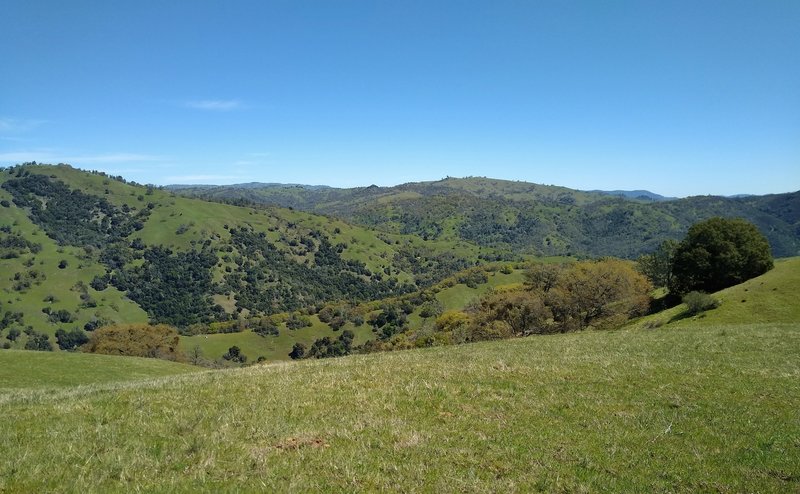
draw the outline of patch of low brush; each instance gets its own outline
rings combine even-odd
[[[698,291],[692,291],[683,296],[682,300],[686,307],[686,315],[693,316],[712,309],[719,307],[721,301],[706,293]]]

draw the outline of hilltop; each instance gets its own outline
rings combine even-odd
[[[714,216],[741,217],[755,224],[769,239],[776,257],[800,255],[800,192],[762,196],[727,197],[705,196],[671,199],[644,191],[580,191],[556,186],[477,177],[447,178],[439,181],[411,183],[390,187],[375,186],[347,189],[248,184],[244,186],[187,187],[177,191],[183,194],[240,204],[270,204],[334,216],[353,223],[387,232],[414,234],[430,239],[465,241],[501,251],[537,255],[613,256],[631,258],[654,250],[664,239],[680,239],[692,223]]]
[[[0,489],[12,491],[107,491],[156,490],[207,492],[250,490],[322,492],[327,491],[425,490],[446,492],[549,491],[695,491],[784,492],[796,490],[800,478],[798,436],[800,326],[797,322],[800,259],[778,262],[773,271],[715,295],[723,299],[722,305],[704,315],[655,326],[634,324],[620,330],[571,333],[456,346],[249,367],[72,390],[54,394],[24,390],[8,391],[0,408],[6,421],[0,439]]]

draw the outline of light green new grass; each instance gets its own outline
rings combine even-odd
[[[261,336],[249,330],[237,333],[201,335],[186,337],[181,337],[180,349],[188,354],[198,345],[205,359],[217,360],[232,346],[237,345],[251,362],[262,356],[269,361],[289,360],[289,354],[294,344],[299,342],[305,344],[308,349],[315,340],[327,336],[333,339],[338,338],[342,331],[348,329],[355,333],[354,345],[359,345],[374,337],[370,326],[364,323],[361,327],[356,327],[350,323],[346,325],[338,332],[333,331],[327,324],[321,323],[316,316],[311,316],[312,326],[295,330],[288,330],[281,326],[278,336]]]
[[[61,395],[10,392],[0,410],[5,422],[0,440],[0,491],[127,492],[138,490],[180,492],[290,491],[549,492],[790,492],[798,490],[800,477],[800,324],[740,326],[688,327],[655,331],[593,332],[266,366],[212,372]]]
[[[72,289],[79,281],[88,286],[95,275],[102,275],[105,271],[101,265],[80,258],[83,253],[82,249],[68,246],[59,246],[34,224],[21,209],[13,208],[0,208],[0,225],[12,226],[13,231],[21,233],[30,240],[41,245],[41,251],[35,254],[27,253],[16,259],[0,259],[0,311],[24,312],[24,326],[30,325],[38,331],[51,335],[60,327],[70,328],[83,326],[90,320],[96,317],[116,322],[147,322],[147,316],[144,311],[115,288],[110,287],[100,293],[90,288],[88,292],[97,303],[97,307],[81,307],[80,291]],[[15,273],[27,273],[30,269],[45,273],[46,277],[22,292],[13,290]],[[55,311],[66,308],[74,317],[74,322],[65,324],[50,323],[47,315],[41,311],[45,308]],[[23,336],[14,345],[21,348],[27,338]],[[61,260],[66,260],[68,264],[65,269],[57,268]],[[44,302],[49,295],[55,296],[56,302]],[[28,260],[34,261],[30,267],[23,265]],[[0,188],[0,197],[8,193]]]
[[[691,318],[682,318],[686,307],[682,304],[668,310],[641,319],[632,324],[631,327],[641,327],[666,324],[673,325],[708,325],[754,323],[765,321],[780,323],[796,323],[800,321],[800,257],[776,260],[774,269],[760,276],[712,295],[720,302],[720,307],[700,314]]]
[[[446,310],[459,310],[464,308],[468,303],[484,294],[491,289],[506,285],[516,284],[524,281],[524,270],[516,270],[508,274],[499,272],[490,273],[487,282],[479,285],[475,288],[471,288],[463,284],[457,284],[452,287],[443,289],[437,294],[437,298],[444,306]]]
[[[16,390],[36,388],[55,388],[136,380],[199,371],[196,367],[164,360],[62,352],[58,353],[9,350],[0,350],[0,394],[12,393]]]

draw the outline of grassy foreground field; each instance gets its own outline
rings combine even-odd
[[[800,487],[800,324],[759,324],[715,326],[684,324],[660,329],[592,332],[296,363],[281,363],[234,370],[208,372],[59,393],[6,390],[0,413],[4,418],[0,446],[0,492],[246,491],[421,491],[426,492],[649,491],[793,492]]]
[[[197,367],[163,360],[93,354],[62,352],[64,353],[5,350],[0,353],[0,396],[0,400],[13,396],[13,391],[28,389],[48,389],[70,387],[82,385],[93,385],[160,377],[200,371]]]

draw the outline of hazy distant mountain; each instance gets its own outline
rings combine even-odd
[[[665,196],[645,190],[615,190],[611,191],[597,190],[591,190],[590,192],[636,200],[653,201],[668,201],[678,199],[675,197],[669,197]]]
[[[274,183],[249,182],[249,183],[234,184],[228,185],[214,185],[192,184],[172,184],[164,186],[165,189],[170,190],[201,189],[205,190],[217,188],[242,189],[297,188],[309,190],[330,189],[331,187],[324,185],[318,185]]]

